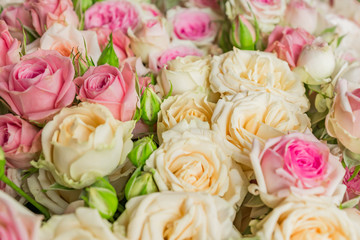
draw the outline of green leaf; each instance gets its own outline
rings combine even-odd
[[[352,208],[358,205],[360,200],[360,196],[358,196],[356,197],[341,204],[340,204],[339,208],[342,209]]]
[[[348,182],[352,181],[359,173],[360,171],[360,165],[359,165],[357,166],[356,166],[352,175],[347,181]]]
[[[337,48],[339,46],[346,35],[347,34],[340,36],[337,41]]]
[[[334,33],[337,27],[338,26],[335,26],[328,28],[324,30],[319,34],[322,35],[323,35],[327,33]]]
[[[163,100],[164,100],[171,96],[173,91],[173,86],[171,81],[169,81],[170,85],[170,89],[168,93],[164,98],[163,96]]]
[[[58,183],[55,183],[53,184],[47,189],[42,190],[45,191],[56,190],[67,191],[71,191],[75,189],[71,188],[70,188],[62,185]]]
[[[119,60],[117,56],[113,47],[113,39],[112,34],[111,32],[109,42],[103,51],[97,63],[98,67],[100,65],[108,64],[117,68],[119,68]]]
[[[349,168],[355,167],[360,165],[360,154],[356,154],[347,149],[346,148],[343,152],[343,158],[346,165]]]

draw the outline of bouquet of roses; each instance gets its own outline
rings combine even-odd
[[[263,240],[318,239],[360,239],[360,134],[360,49],[357,43],[360,36],[360,2],[352,0],[90,0],[0,0],[0,239],[8,240],[91,239],[117,240],[160,239],[259,239]]]

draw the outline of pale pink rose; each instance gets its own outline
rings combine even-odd
[[[25,9],[23,4],[19,5],[10,6],[4,9],[0,16],[0,18],[4,20],[8,26],[9,27],[9,31],[13,37],[14,37],[20,40],[23,40],[23,33],[21,25],[22,24],[27,27],[31,29],[32,27],[32,21],[31,16],[29,11]]]
[[[19,63],[0,68],[0,95],[15,113],[26,119],[43,123],[63,108],[71,104],[75,97],[76,90],[73,81],[74,73],[74,69],[70,58],[60,55],[57,51],[49,50],[39,50],[31,54],[24,56]]]
[[[287,6],[285,13],[285,24],[293,28],[302,28],[310,33],[314,33],[316,29],[317,25],[317,10],[309,5],[306,1],[302,0],[292,0]]]
[[[133,52],[130,48],[130,40],[120,29],[112,31],[112,30],[105,28],[96,28],[98,29],[93,29],[96,31],[99,45],[102,52],[108,43],[110,34],[112,33],[113,41],[113,46],[116,54],[120,62],[130,57],[134,56]]]
[[[337,157],[331,154],[329,149],[326,144],[321,142],[314,136],[310,133],[292,133],[290,134],[268,140],[263,148],[257,140],[254,141],[250,157],[262,199],[272,206],[292,194],[300,196],[307,195],[311,195],[333,197],[335,201],[341,202],[346,187],[341,184],[345,171]]]
[[[162,13],[160,11],[155,5],[147,3],[140,3],[141,10],[141,14],[143,21],[147,21],[147,20],[156,18],[161,17],[162,17]]]
[[[357,154],[360,154],[360,133],[359,129],[360,123],[360,88],[356,89],[352,91],[348,91],[347,82],[345,79],[340,79],[337,84],[336,89],[336,95],[331,109],[329,113],[326,118],[325,125],[326,123],[326,128],[330,136],[335,137],[344,146],[351,151]]]
[[[25,169],[31,167],[30,160],[36,160],[39,155],[41,150],[41,146],[40,137],[41,133],[38,128],[37,128],[19,117],[9,114],[5,115],[0,115],[0,145],[4,151],[7,162],[8,165],[14,168],[18,168]]]
[[[213,12],[208,9],[204,9],[190,8],[189,9],[183,8],[175,8],[167,12],[167,17],[168,21],[172,24],[173,32],[172,36],[176,39],[193,41],[196,44],[208,44],[214,41],[215,37],[216,37],[219,26],[216,20],[219,20],[219,17]]]
[[[128,121],[132,119],[136,110],[137,96],[135,89],[135,76],[128,64],[125,64],[121,73],[115,66],[103,65],[96,67],[90,67],[88,71],[81,77],[76,78],[74,81],[78,88],[78,99],[92,103],[97,103],[106,106],[112,113],[115,118],[121,121]]]
[[[219,10],[220,7],[218,3],[218,0],[190,0],[189,2],[194,5],[200,8],[204,8],[209,7],[215,10]]]
[[[8,178],[19,187],[21,187],[21,182],[22,184],[21,177],[22,179],[21,174],[22,170],[13,168],[6,166],[5,167],[5,171],[4,173],[7,178]],[[14,198],[18,197],[18,193],[8,185],[1,181],[0,182],[0,190],[3,191],[9,195]],[[0,235],[1,237],[1,233]]]
[[[107,28],[111,30],[116,30],[120,29],[123,33],[127,32],[128,28],[135,29],[138,25],[140,21],[140,16],[139,11],[135,5],[128,1],[124,0],[118,1],[110,1],[98,2],[88,9],[85,13],[85,28],[89,29],[101,27],[102,28]]]
[[[296,67],[297,61],[302,51],[304,46],[312,43],[315,38],[314,36],[304,30],[300,28],[292,29],[294,28],[277,26],[274,30],[270,35],[268,41],[268,45],[265,51],[268,52],[275,52],[277,55],[277,57],[287,62],[292,67]]]
[[[2,20],[0,20],[0,67],[4,66],[18,62],[20,58],[19,54],[20,50],[20,42],[12,37],[8,30],[7,24]]]
[[[26,0],[24,4],[26,9],[30,10],[31,15],[32,19],[32,23],[37,33],[41,35],[55,23],[59,23],[63,25],[71,25],[78,26],[79,22],[77,15],[74,10],[73,5],[71,0]]]
[[[36,215],[12,198],[2,191],[0,189],[0,240],[38,240],[41,224],[42,216]]]

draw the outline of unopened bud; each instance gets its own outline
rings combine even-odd
[[[232,27],[230,33],[230,40],[232,44],[236,47],[240,49],[247,50],[254,50],[255,46],[256,35],[255,32],[254,28],[251,24],[246,18],[242,16],[238,16],[238,18],[232,23]]]
[[[141,98],[140,102],[141,108],[141,117],[146,124],[151,125],[155,124],[157,121],[158,113],[160,110],[161,100],[152,89],[153,88],[147,87],[144,92],[144,93]]]
[[[129,160],[137,167],[142,167],[151,154],[151,153],[157,149],[157,147],[155,143],[152,138],[153,137],[145,137],[135,142],[132,150],[128,155]]]
[[[158,190],[157,186],[153,178],[153,173],[147,172],[142,172],[140,167],[133,174],[127,183],[125,187],[125,196],[127,200],[132,199],[130,198],[134,197],[151,193],[159,191]]]

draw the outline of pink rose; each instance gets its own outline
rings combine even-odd
[[[39,231],[41,226],[42,216],[36,215],[12,198],[2,191],[0,189],[0,240],[37,240],[39,235]]]
[[[31,167],[30,160],[36,160],[41,150],[41,146],[40,137],[41,133],[38,128],[23,120],[19,117],[10,114],[0,115],[0,145],[4,151],[7,162],[10,167],[25,169]]]
[[[337,84],[336,89],[336,95],[332,107],[329,112],[326,118],[325,125],[326,123],[326,128],[330,136],[335,137],[344,146],[351,151],[357,154],[360,154],[360,133],[359,129],[360,123],[360,88],[356,89],[352,91],[348,91],[347,82],[345,79],[340,79]]]
[[[135,29],[140,21],[139,12],[135,5],[130,2],[123,0],[118,1],[112,1],[98,2],[88,9],[85,13],[85,28],[89,29],[101,27],[102,28],[107,28],[111,30],[116,30],[120,29],[123,33],[127,33],[128,28]]]
[[[21,44],[18,40],[13,38],[10,34],[8,30],[7,24],[2,20],[0,20],[0,67],[18,62],[20,58],[19,54],[20,50],[20,44]]]
[[[303,0],[292,0],[287,6],[285,14],[285,24],[293,28],[302,28],[310,33],[314,33],[316,29],[317,25],[317,11],[316,9],[311,7],[308,3]]]
[[[203,8],[209,7],[215,10],[219,10],[220,7],[218,3],[218,0],[190,0],[189,2],[198,7]]]
[[[30,10],[32,18],[32,22],[35,29],[38,34],[41,35],[56,22],[66,26],[67,25],[71,25],[78,26],[79,22],[77,15],[74,10],[73,5],[71,0],[26,0],[24,4],[25,8]]]
[[[268,41],[268,46],[265,51],[268,52],[275,52],[279,58],[287,62],[292,67],[296,67],[296,64],[301,52],[302,52],[304,46],[312,43],[315,38],[311,34],[300,28],[293,29],[293,28],[277,26],[274,30],[270,35]]]
[[[349,180],[354,173],[355,169],[355,167],[353,167],[350,169],[346,168],[346,172],[344,177],[343,184],[345,184],[347,188],[347,190],[345,196],[345,200],[349,200],[356,197],[360,195],[360,174],[357,174],[350,182]]]
[[[4,9],[0,16],[0,18],[4,20],[8,26],[10,32],[12,36],[20,40],[23,40],[23,35],[22,28],[20,22],[25,26],[29,27],[27,28],[32,28],[32,21],[31,16],[29,11],[24,8],[23,3],[22,5],[14,6],[10,6]]]
[[[76,78],[74,81],[78,87],[78,98],[82,101],[86,101],[92,103],[98,103],[107,107],[112,113],[115,118],[124,121],[128,121],[132,119],[136,110],[137,96],[135,89],[135,76],[128,64],[125,64],[122,71],[112,66],[107,65],[103,65],[96,67],[90,67],[88,71],[81,77]]]
[[[162,13],[160,11],[155,5],[147,3],[140,3],[140,6],[142,11],[141,15],[143,20],[146,21],[150,19],[159,18],[157,17],[162,17]]]
[[[74,73],[74,69],[70,58],[62,56],[58,52],[51,50],[39,50],[31,54],[24,56],[19,63],[0,68],[0,95],[7,103],[15,113],[26,119],[42,123],[59,111],[73,102],[76,90],[73,81]]]
[[[345,189],[341,184],[345,171],[337,157],[331,154],[329,148],[310,133],[292,133],[287,135],[267,140],[263,149],[257,140],[254,141],[250,156],[262,200],[271,207],[275,205],[284,198],[292,194],[303,196],[304,195],[310,195],[334,197],[334,201],[341,202]]]

